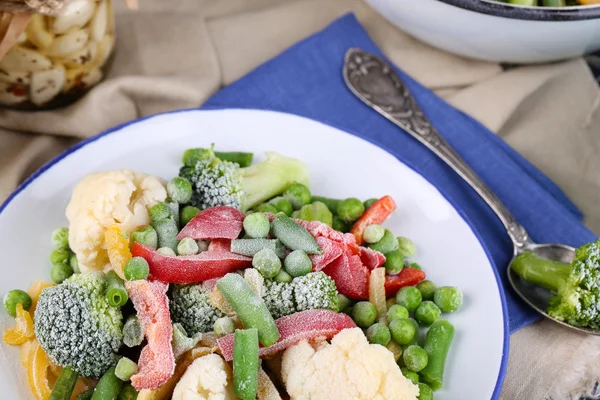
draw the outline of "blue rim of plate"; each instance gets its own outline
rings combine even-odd
[[[372,140],[357,133],[342,129],[332,124],[314,120],[300,115],[264,109],[248,108],[207,107],[202,109],[196,108],[184,109],[165,112],[139,118],[118,125],[86,139],[68,148],[42,166],[17,187],[0,206],[0,215],[9,204],[25,189],[46,171],[66,157],[89,144],[129,126],[150,119],[166,115],[190,112],[205,112],[220,111],[249,110],[291,115],[297,117],[311,120],[334,128],[340,131],[360,138],[376,146],[390,154],[428,182],[448,201],[470,228],[482,247],[491,265],[493,264],[490,253],[485,244],[471,222],[461,210],[443,191],[438,188],[412,166]],[[504,335],[502,357],[499,373],[494,390],[492,394],[492,399],[499,399],[507,368],[509,349],[509,336],[508,314],[505,293],[497,270],[492,267],[501,300],[504,326]]]
[[[460,8],[488,15],[512,19],[536,21],[545,21],[552,22],[585,20],[596,19],[600,18],[600,5],[557,7],[528,6],[509,4],[492,0],[438,0],[438,1]]]

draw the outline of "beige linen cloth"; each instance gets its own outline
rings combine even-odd
[[[0,201],[40,165],[76,141],[137,117],[174,109],[198,106],[216,91],[303,38],[319,30],[344,13],[353,10],[384,53],[400,67],[454,105],[481,121],[552,178],[585,213],[587,226],[600,234],[600,153],[600,90],[582,59],[549,65],[521,67],[503,71],[499,65],[460,58],[429,47],[397,29],[359,0],[142,0],[138,12],[129,11],[117,0],[118,42],[113,68],[107,79],[77,104],[60,110],[32,113],[0,110]],[[501,398],[521,400],[576,399],[595,392],[594,385],[600,377],[600,339],[571,333],[550,322],[540,322],[512,334],[508,371]],[[474,360],[472,378],[477,379],[477,366]]]

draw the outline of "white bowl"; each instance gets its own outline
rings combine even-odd
[[[365,0],[386,18],[403,30],[429,44],[452,53],[472,58],[495,62],[520,63],[535,63],[553,61],[576,57],[600,49],[600,5],[555,8],[518,6],[489,0]]]
[[[425,179],[384,150],[359,138],[323,124],[293,115],[253,110],[187,110],[150,117],[122,125],[80,143],[54,159],[31,177],[0,207],[0,249],[5,270],[0,283],[0,297],[13,288],[27,289],[35,279],[49,280],[51,233],[55,227],[66,226],[65,209],[74,186],[86,174],[106,170],[127,168],[168,178],[177,175],[183,151],[190,147],[208,146],[214,142],[218,149],[252,151],[262,158],[262,152],[270,150],[305,161],[310,168],[312,192],[327,196],[371,198],[389,194],[397,201],[398,209],[386,224],[392,231],[413,238],[419,251],[414,260],[422,265],[429,279],[440,285],[455,285],[464,291],[464,304],[458,312],[442,315],[457,328],[447,361],[444,386],[435,396],[436,400],[482,400],[499,397],[508,357],[508,320],[503,289],[498,276],[476,234],[447,199]],[[0,399],[32,399],[17,348],[0,343]],[[2,331],[15,322],[6,313],[0,310],[0,327]]]

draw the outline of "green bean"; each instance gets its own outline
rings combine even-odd
[[[454,328],[452,324],[445,320],[438,320],[431,325],[426,335],[424,349],[428,356],[429,361],[427,367],[421,371],[421,375],[426,383],[435,391],[441,388],[443,384],[444,369],[447,355],[454,336]]]
[[[123,387],[120,392],[118,397],[117,400],[136,400],[138,396],[138,393],[134,387],[129,383],[128,383],[123,386]]]
[[[356,198],[350,198],[342,200],[338,205],[337,210],[338,215],[341,219],[348,223],[352,223],[358,219],[364,212],[365,208],[362,202]]]
[[[333,214],[337,214],[337,208],[341,200],[337,199],[335,199],[319,196],[312,196],[311,202],[320,202],[324,203]]]
[[[254,291],[243,277],[237,274],[230,273],[218,280],[217,285],[219,290],[234,310],[244,325],[249,328],[257,328],[260,342],[263,346],[269,346],[275,343],[279,339],[280,335],[272,316],[261,298],[258,297]]]
[[[123,385],[123,381],[118,378],[115,374],[115,367],[112,367],[104,374],[98,382],[95,389],[93,394],[91,400],[103,400],[116,399],[120,392]]]
[[[167,203],[158,203],[150,209],[150,214],[152,226],[156,230],[158,238],[158,248],[166,247],[170,248],[175,252],[178,242],[176,237],[178,233],[178,227],[170,207]]]
[[[169,197],[172,201],[180,204],[184,204],[189,202],[192,196],[193,191],[191,183],[187,179],[178,176],[172,179],[167,185],[167,193]],[[173,215],[179,215],[178,212]]]
[[[418,383],[419,391],[419,395],[418,400],[434,400],[433,392],[431,388],[425,384],[423,383]]]
[[[227,161],[231,162],[236,163],[242,168],[248,167],[252,164],[253,160],[253,153],[245,152],[221,152],[215,151],[216,157],[223,161]]]
[[[144,333],[138,318],[136,315],[131,315],[126,321],[123,327],[123,343],[128,347],[134,347],[139,346],[142,342],[144,338]]]
[[[52,244],[55,249],[69,249],[69,245],[68,241],[69,231],[67,227],[61,227],[52,232]]]
[[[107,284],[106,297],[108,302],[110,306],[115,307],[121,307],[125,305],[128,300],[128,295],[123,281],[115,272],[111,270],[106,274]]]
[[[300,250],[295,250],[288,254],[285,258],[284,263],[284,267],[287,273],[294,277],[304,276],[312,271],[312,261],[304,251]]]
[[[16,317],[16,308],[17,304],[21,304],[24,310],[29,310],[32,304],[32,300],[28,293],[24,291],[19,289],[9,291],[4,298],[4,305],[7,312],[11,317]]]
[[[274,251],[268,248],[264,248],[253,256],[252,262],[252,266],[259,271],[262,276],[266,278],[274,278],[279,272],[281,268],[281,261],[277,255]]]
[[[115,368],[115,375],[123,381],[129,381],[132,376],[137,373],[138,367],[136,363],[130,359],[126,357],[119,358],[119,360]]]
[[[309,254],[321,254],[322,252],[315,239],[308,231],[283,213],[278,213],[272,224],[272,234],[277,238],[288,248],[292,250],[302,250]]]
[[[279,239],[270,239],[258,238],[256,239],[235,239],[231,241],[230,250],[231,252],[252,257],[264,248],[272,249],[279,258],[285,258],[285,248]]]
[[[269,233],[270,229],[270,223],[268,217],[262,212],[258,212],[245,216],[243,223],[243,227],[246,234],[247,235],[252,238],[266,238]]]
[[[256,396],[258,387],[258,375],[260,366],[259,361],[259,349],[258,332],[256,328],[252,328],[244,330],[236,330],[234,334],[233,363],[233,381],[235,394],[243,400],[254,400]]]
[[[311,201],[311,194],[309,189],[305,185],[298,183],[293,183],[284,191],[283,196],[290,201],[294,210],[298,210],[303,206],[309,204]]]
[[[92,399],[93,394],[95,389],[94,387],[91,388],[77,395],[77,400],[88,400]]]
[[[188,224],[192,219],[200,213],[200,209],[196,207],[187,205],[189,206],[186,206],[182,208],[180,212],[180,226],[184,226]]]
[[[156,249],[158,245],[158,236],[156,230],[152,226],[148,225],[141,228],[135,231],[131,234],[132,244],[136,242],[140,244],[151,248]]]
[[[73,371],[71,367],[65,367],[61,372],[55,383],[50,395],[49,400],[69,400],[71,397],[76,383],[79,376]]]

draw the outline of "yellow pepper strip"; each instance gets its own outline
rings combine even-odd
[[[583,5],[587,5],[600,4],[600,0],[578,0],[579,3]]]
[[[30,313],[28,311],[24,310],[22,304],[16,304],[16,311],[15,326],[11,329],[7,329],[4,334],[4,343],[11,345],[20,345],[35,337],[33,323]]]
[[[20,360],[23,367],[27,368],[29,364],[29,358],[31,354],[31,349],[33,345],[34,341],[33,340],[29,340],[24,343],[20,346]]]
[[[30,349],[30,354],[28,357],[27,374],[30,387],[34,395],[37,400],[46,400],[50,397],[51,391],[50,383],[48,377],[48,370],[50,367],[50,362],[45,352],[37,340],[34,340]]]
[[[381,323],[387,324],[387,307],[385,289],[385,275],[386,273],[384,268],[376,268],[371,273],[369,280],[369,300],[374,305],[378,315],[378,321]]]
[[[32,305],[29,310],[30,314],[33,315],[35,309],[37,304],[37,302],[41,293],[44,289],[56,285],[52,282],[48,282],[37,280],[39,281],[35,281],[27,291],[30,296],[32,300]]]
[[[105,230],[105,243],[110,263],[114,271],[123,279],[125,279],[124,274],[124,268],[126,264],[132,257],[129,247],[130,242],[128,234],[120,230],[120,229],[117,225],[113,225]]]

